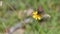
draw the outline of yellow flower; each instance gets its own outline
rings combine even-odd
[[[41,15],[39,15],[37,11],[35,12],[33,12],[33,18],[37,20],[41,20]]]

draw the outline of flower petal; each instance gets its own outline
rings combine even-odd
[[[37,11],[32,13],[35,15],[37,14]]]

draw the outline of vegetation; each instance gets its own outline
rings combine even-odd
[[[0,32],[5,32],[5,29],[8,27],[14,26],[15,24],[21,21],[24,21],[22,20],[26,18],[23,17],[23,19],[21,16],[23,15],[19,16],[18,14],[19,10],[22,10],[21,13],[22,11],[25,12],[23,11],[30,8],[34,8],[35,10],[40,6],[42,6],[46,12],[47,13],[51,16],[50,20],[47,20],[46,24],[45,22],[44,25],[40,25],[40,23],[38,21],[34,20],[31,24],[27,24],[26,26],[26,30],[25,34],[33,33],[34,34],[60,34],[60,0],[1,0],[3,1],[3,5],[0,9]],[[27,14],[26,17],[28,17]],[[21,18],[19,18],[20,16]]]

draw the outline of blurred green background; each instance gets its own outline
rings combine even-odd
[[[27,24],[29,25],[26,25],[26,32],[24,33],[28,34],[32,32],[30,31],[33,31],[33,34],[40,34],[38,33],[43,34],[60,34],[60,0],[1,0],[0,1],[4,2],[3,3],[2,7],[1,5],[0,8],[0,32],[5,32],[5,29],[8,27],[14,26],[15,24],[21,21],[24,21],[22,20],[26,17],[28,17],[26,14],[26,16],[23,14],[25,17],[23,17],[21,14],[19,17],[18,13],[23,11],[24,13],[24,10],[28,9],[27,10],[31,8],[36,9],[39,7],[37,6],[42,6],[46,12],[47,13],[51,16],[51,20],[48,20],[45,24],[41,26],[41,25],[37,23],[37,21],[32,23],[31,25]],[[20,11],[21,9],[22,11]]]

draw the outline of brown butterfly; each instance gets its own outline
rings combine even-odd
[[[39,6],[37,10],[38,12],[38,14],[43,15],[43,18],[39,21],[43,21],[51,17],[50,15],[45,12],[42,6]]]
[[[45,12],[42,6],[39,6],[37,10],[38,12],[38,14],[44,14]]]

